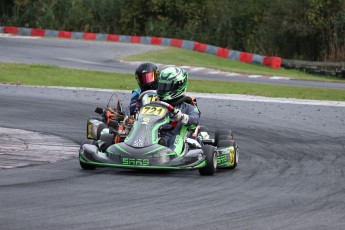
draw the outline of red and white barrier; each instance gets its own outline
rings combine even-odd
[[[257,64],[267,66],[271,68],[280,69],[282,60],[280,57],[268,57],[250,53],[231,50],[197,42],[193,41],[171,38],[140,36],[117,35],[113,34],[107,34],[80,32],[60,31],[44,29],[13,27],[3,26],[5,27],[0,27],[0,33],[5,33],[17,35],[27,36],[50,37],[55,37],[67,39],[73,38],[73,39],[96,40],[115,42],[140,43],[143,44],[159,45],[176,47],[215,55],[221,58],[225,58],[251,64]]]

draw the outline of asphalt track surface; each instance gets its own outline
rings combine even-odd
[[[73,159],[57,163],[13,169],[0,170],[0,229],[212,229],[345,229],[345,190],[344,175],[345,153],[345,107],[285,104],[264,102],[250,102],[200,98],[199,105],[202,112],[202,124],[208,126],[213,131],[217,128],[231,128],[241,149],[240,162],[236,170],[220,170],[214,177],[202,177],[195,171],[156,172],[105,168],[94,171],[84,171],[80,169],[77,156]],[[88,116],[93,114],[94,106],[104,106],[110,93],[101,92],[10,86],[2,85],[0,89],[0,127],[17,128],[38,132],[57,135],[79,143],[85,138],[85,123]],[[119,93],[119,99],[128,100],[129,94]]]
[[[133,65],[119,61],[122,57],[153,50],[160,50],[166,48],[162,46],[123,43],[101,42],[78,40],[44,39],[32,39],[32,37],[6,37],[0,36],[0,62],[7,62],[43,64],[48,64],[71,68],[86,69],[111,72],[126,73],[133,73],[138,64]],[[249,77],[245,75],[235,75],[228,73],[215,70],[208,70],[196,68],[188,69],[191,78],[195,79],[244,82],[266,84],[288,85],[325,88],[345,89],[345,83],[339,83],[295,80],[285,80],[253,75]]]
[[[345,107],[335,106],[295,104],[199,98],[198,102],[202,115],[201,123],[213,131],[217,128],[231,128],[240,147],[240,161],[236,170],[219,170],[214,177],[202,177],[195,171],[155,172],[105,168],[89,172],[81,170],[77,158],[57,163],[12,169],[0,170],[0,229],[257,229],[345,229],[345,175],[344,171],[345,157]],[[86,118],[93,113],[95,106],[105,106],[110,93],[81,90],[58,89],[0,85],[0,127],[14,128],[55,135],[80,143],[85,137]],[[118,93],[118,97],[125,102],[129,100],[129,93]]]

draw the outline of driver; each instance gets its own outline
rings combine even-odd
[[[130,115],[135,115],[137,111],[138,111],[140,107],[140,103],[138,99],[140,94],[145,91],[148,90],[156,90],[157,88],[157,84],[159,76],[159,72],[158,67],[157,65],[151,62],[147,62],[140,64],[137,68],[135,72],[135,77],[139,86],[139,88],[133,90],[132,92],[130,104]]]
[[[175,152],[181,152],[184,144],[184,138],[188,130],[192,130],[196,128],[199,122],[200,116],[200,112],[196,105],[195,101],[192,97],[185,96],[188,84],[188,73],[184,70],[180,68],[173,67],[169,67],[162,70],[159,77],[158,84],[157,95],[160,100],[168,103],[172,105],[175,109],[171,116],[171,120],[170,129],[168,126],[170,125],[163,125],[161,132],[164,137],[166,146],[173,150]]]

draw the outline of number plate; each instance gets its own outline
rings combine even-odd
[[[144,115],[157,116],[163,116],[165,114],[166,110],[165,108],[158,106],[144,106],[141,110],[140,114]]]

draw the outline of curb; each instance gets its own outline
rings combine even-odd
[[[79,146],[73,142],[56,136],[43,134],[37,132],[33,132],[17,129],[13,129],[0,127],[0,169],[6,169],[30,166],[58,162],[64,160],[75,158],[78,156]]]
[[[126,35],[106,34],[98,33],[78,32],[62,31],[46,29],[28,28],[8,26],[0,27],[0,33],[6,33],[15,35],[45,37],[54,37],[66,39],[76,39],[91,40],[115,42],[138,43],[140,44],[170,46],[190,50],[215,55],[218,57],[238,61],[249,64],[254,64],[263,65],[272,68],[279,69],[283,60],[279,57],[271,57],[250,53],[237,51],[210,45],[193,41],[173,38],[142,36],[132,36]]]

